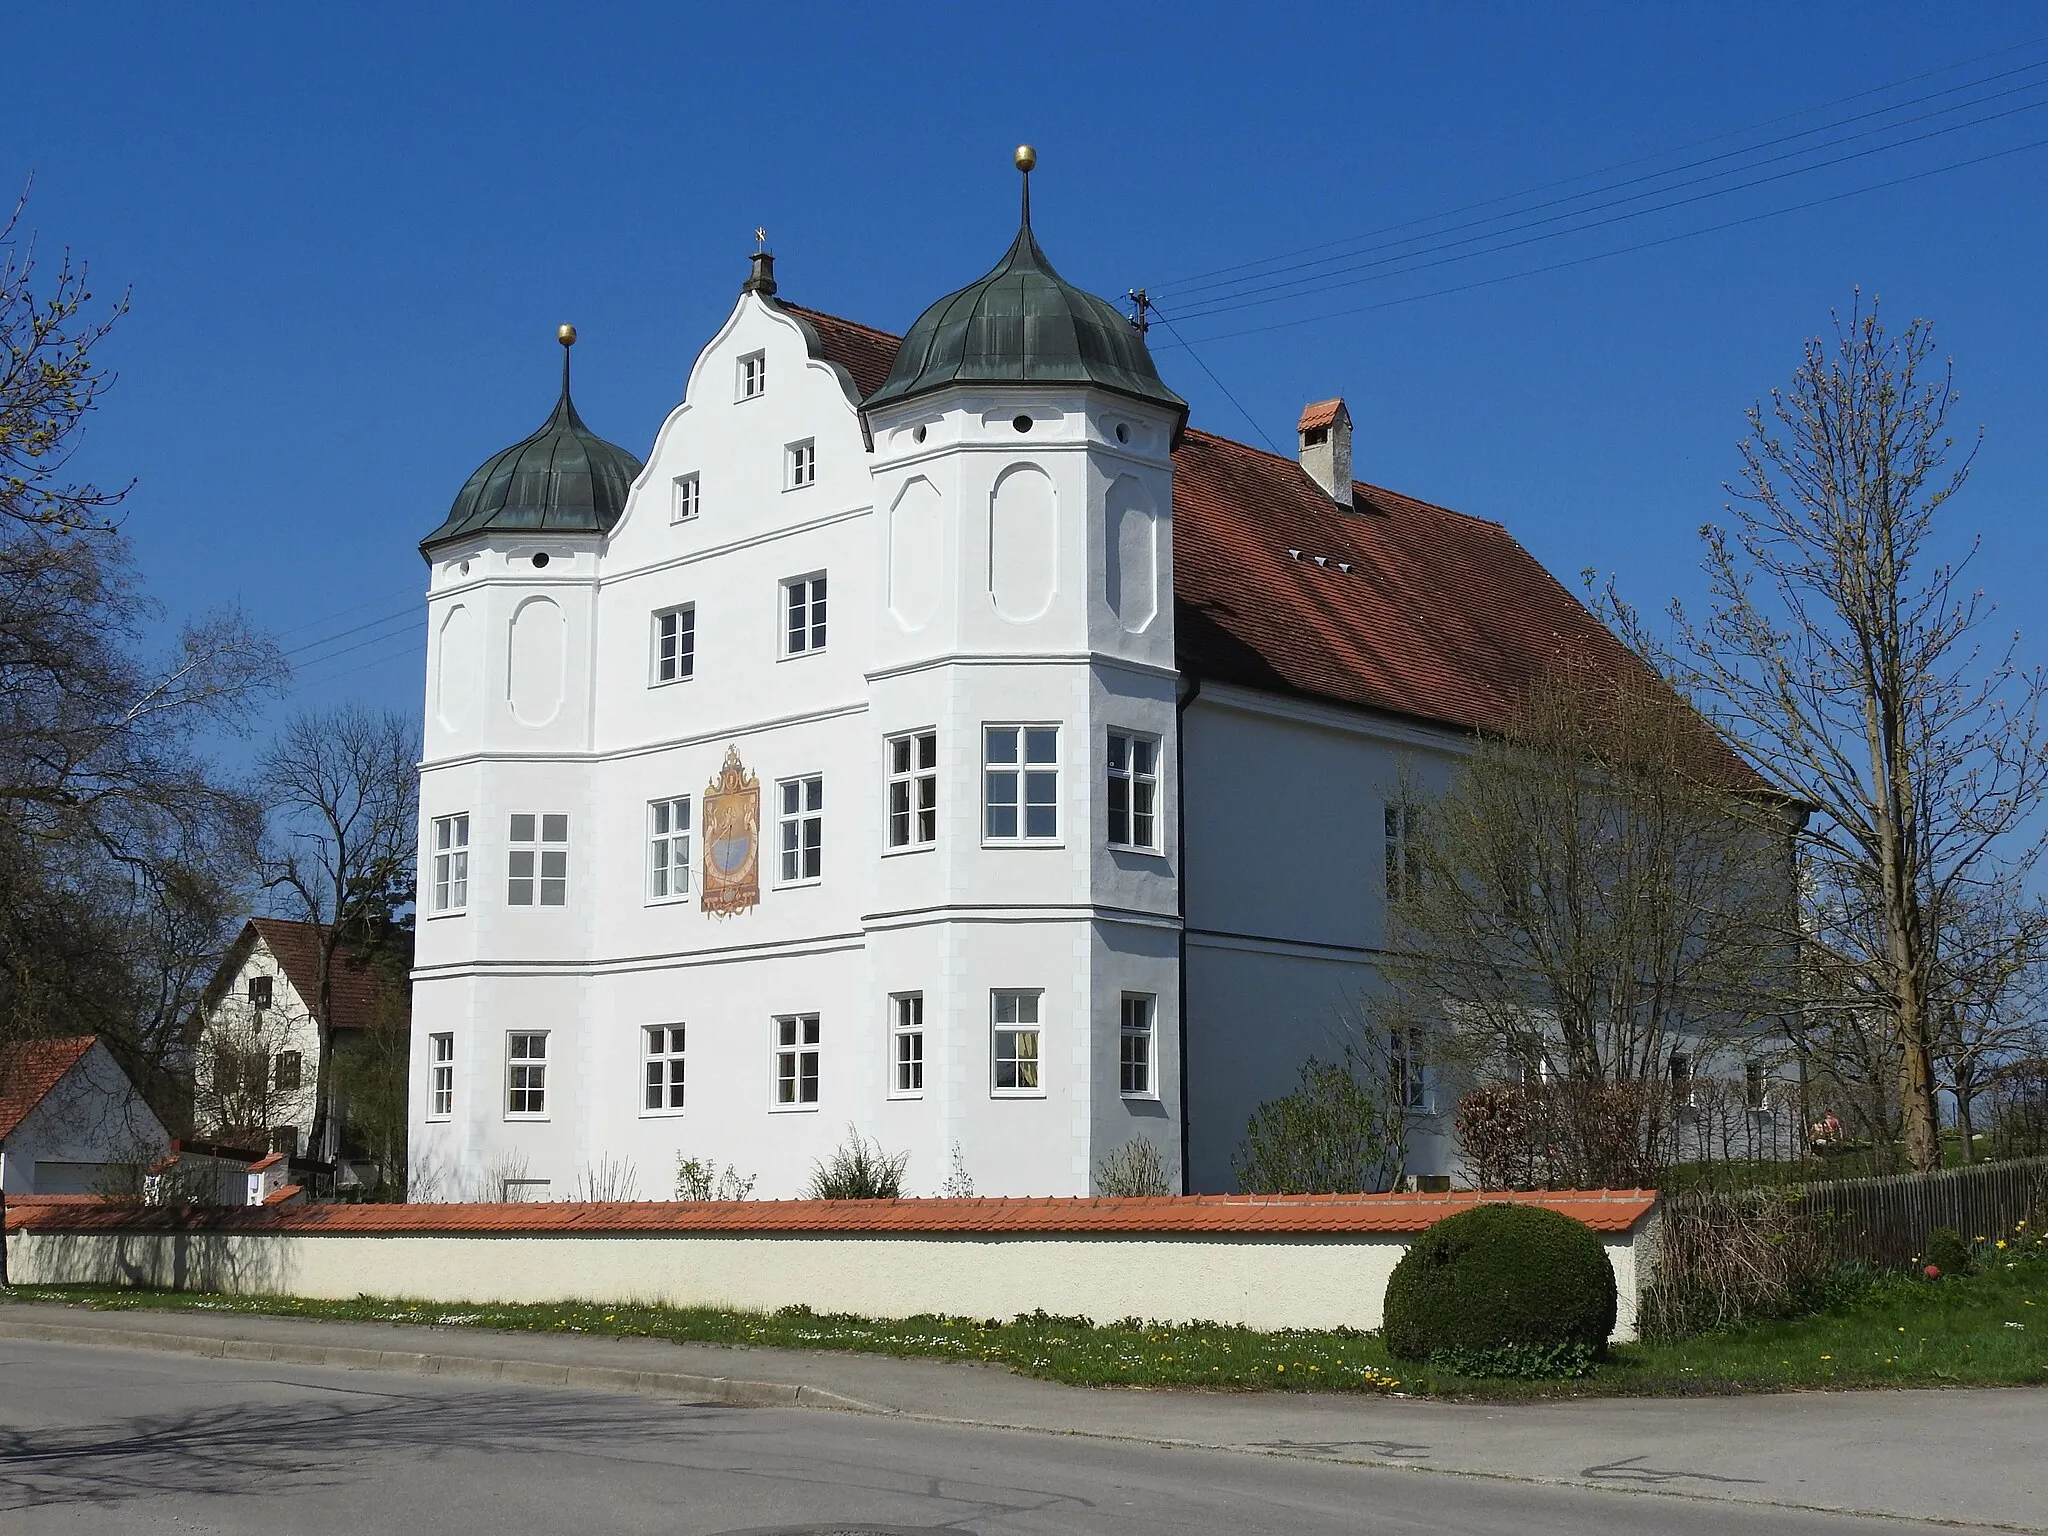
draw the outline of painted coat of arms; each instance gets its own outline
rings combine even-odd
[[[699,907],[708,915],[732,915],[757,906],[759,898],[758,862],[760,811],[760,792],[757,777],[745,770],[736,746],[729,747],[720,774],[707,786],[702,815],[703,872]]]

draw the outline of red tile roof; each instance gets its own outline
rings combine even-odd
[[[1019,1235],[1038,1234],[1329,1235],[1419,1232],[1446,1215],[1486,1202],[1529,1203],[1560,1210],[1602,1233],[1628,1232],[1654,1208],[1655,1191],[1621,1191],[1292,1196],[1202,1196],[1146,1198],[914,1199],[891,1201],[795,1201],[369,1205],[327,1204],[281,1207],[144,1207],[26,1206],[8,1227],[44,1231],[257,1230],[293,1234],[726,1234]]]
[[[1347,410],[1341,397],[1312,403],[1304,407],[1297,424],[1297,432],[1304,432],[1320,427],[1327,427],[1333,423],[1341,410]]]
[[[98,1038],[90,1034],[66,1038],[15,1042],[0,1049],[0,1140],[12,1133],[91,1049]]]
[[[1336,506],[1295,461],[1190,428],[1174,451],[1174,566],[1177,660],[1183,671],[1264,691],[1301,695],[1473,730],[1505,728],[1522,706],[1532,685],[1563,662],[1608,678],[1652,678],[1647,666],[1498,524],[1356,481],[1351,512]],[[887,374],[897,337],[786,302],[783,306],[810,324],[824,357],[843,366],[866,395]],[[1702,760],[1737,788],[1760,789],[1762,779],[1702,722]],[[1301,425],[1329,424],[1342,401],[1332,399],[1306,408]]]
[[[224,976],[238,969],[246,953],[243,941],[253,932],[267,947],[309,1011],[317,1015],[319,952],[328,927],[307,922],[256,917],[250,921],[223,969]],[[330,977],[335,1030],[359,1030],[372,1023],[379,994],[379,975],[346,945],[336,953]]]

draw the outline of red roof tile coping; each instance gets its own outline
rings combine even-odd
[[[915,1199],[891,1201],[793,1201],[380,1205],[324,1204],[252,1207],[86,1207],[44,1202],[9,1203],[9,1231],[217,1231],[317,1235],[485,1234],[490,1235],[825,1235],[1018,1237],[1038,1234],[1200,1236],[1340,1236],[1420,1232],[1446,1215],[1488,1202],[1537,1204],[1571,1215],[1603,1234],[1629,1232],[1655,1208],[1655,1190],[1363,1195]]]
[[[286,1204],[298,1198],[303,1193],[303,1186],[296,1184],[289,1184],[281,1187],[266,1197],[262,1203],[267,1206],[273,1206]]]
[[[1333,424],[1340,410],[1346,409],[1342,397],[1311,403],[1304,407],[1297,425],[1298,432],[1303,432]]]
[[[285,1160],[285,1153],[273,1151],[254,1162],[250,1164],[248,1171],[254,1173],[263,1171]]]

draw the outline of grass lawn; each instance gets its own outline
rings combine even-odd
[[[372,1298],[331,1301],[71,1287],[16,1287],[8,1298],[108,1309],[202,1310],[524,1331],[578,1332],[748,1346],[839,1350],[996,1363],[1029,1375],[1077,1385],[1248,1390],[1322,1390],[1502,1397],[1640,1394],[1705,1394],[1811,1388],[2048,1384],[2048,1257],[2008,1263],[1992,1255],[1983,1273],[1933,1282],[1894,1276],[1877,1279],[1856,1299],[1820,1315],[1683,1340],[1618,1347],[1590,1378],[1568,1383],[1475,1381],[1389,1358],[1377,1335],[1343,1331],[1260,1332],[1211,1324],[1090,1323],[1042,1315],[1002,1321],[928,1317],[885,1321],[793,1311],[765,1314],[681,1308],[588,1305],[462,1306]]]

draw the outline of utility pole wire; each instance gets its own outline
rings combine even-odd
[[[1202,370],[1252,428],[1269,450],[1277,455],[1280,451],[1256,420],[1243,406],[1208,365],[1180,334],[1171,321],[1155,304],[1149,304],[1151,311],[1176,339],[1177,343]]]

